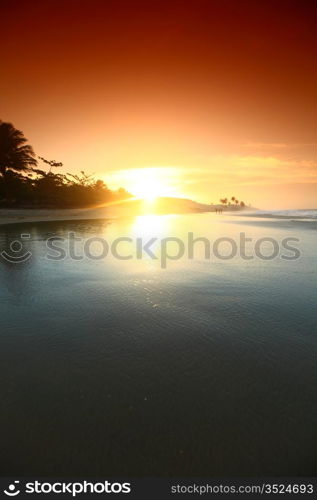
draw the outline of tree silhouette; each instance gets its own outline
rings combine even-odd
[[[45,163],[49,165],[50,165],[49,173],[50,173],[53,167],[62,167],[63,165],[63,163],[61,162],[57,162],[54,160],[47,160],[44,158],[39,156],[37,157]]]
[[[6,200],[10,198],[9,189],[8,174],[10,171],[23,172],[31,169],[32,165],[36,167],[37,163],[34,152],[31,146],[27,144],[27,140],[21,131],[17,129],[10,123],[0,121],[0,174],[2,175],[5,187]]]
[[[230,197],[232,198],[222,198],[219,200],[222,205],[228,206],[229,209],[234,208],[238,209],[240,206],[240,208],[244,208],[245,207],[245,203],[243,201],[239,201],[235,196]]]
[[[8,169],[16,171],[24,171],[29,170],[31,166],[36,166],[37,164],[34,152],[31,146],[27,144],[27,140],[21,131],[16,129],[12,124],[0,121],[0,174],[5,175]]]

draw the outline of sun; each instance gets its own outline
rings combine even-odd
[[[131,191],[136,197],[141,198],[148,201],[152,201],[159,197],[164,195],[165,187],[162,183],[158,182],[157,183],[157,179],[149,178],[145,177],[145,178],[136,179],[134,185],[131,186]]]
[[[136,197],[151,201],[161,196],[166,196],[169,190],[168,179],[164,175],[164,169],[156,168],[145,168],[141,169],[133,169],[131,173],[129,185],[129,189]]]
[[[134,168],[122,170],[116,173],[113,177],[116,183],[124,187],[137,198],[143,199],[147,201],[153,201],[159,197],[172,197],[179,196],[179,192],[177,188],[180,180],[176,176],[175,168],[169,167],[144,167],[142,168]]]

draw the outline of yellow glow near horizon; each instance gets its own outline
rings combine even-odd
[[[106,177],[105,180],[109,185],[122,186],[138,198],[141,198],[148,201],[152,201],[159,197],[169,197],[181,196],[181,193],[177,189],[179,182],[179,170],[172,167],[145,167],[143,168],[134,168],[116,171]]]

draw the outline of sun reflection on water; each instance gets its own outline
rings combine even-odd
[[[166,215],[164,216],[160,215],[148,214],[146,215],[141,215],[136,217],[132,225],[132,233],[134,236],[147,237],[163,237],[168,235],[169,233],[172,221],[176,217],[172,215]]]

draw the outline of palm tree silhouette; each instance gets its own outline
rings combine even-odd
[[[22,132],[14,127],[11,123],[7,123],[0,120],[0,173],[3,177],[6,188],[6,198],[9,198],[7,177],[8,171],[12,170],[20,172],[26,171],[31,169],[31,167],[37,165],[34,152],[31,146],[27,144],[27,140]]]

